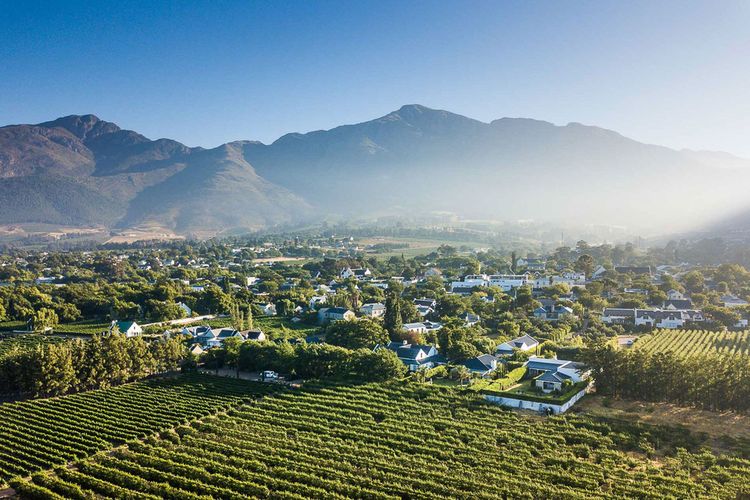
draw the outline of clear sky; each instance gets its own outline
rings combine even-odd
[[[303,1],[65,1],[0,0],[0,124],[40,122],[69,114],[92,113],[153,138],[170,137],[190,145],[215,146],[234,139],[274,140],[285,132],[314,130],[376,118],[411,102],[445,109],[486,121],[505,116],[538,118],[562,124],[574,121],[611,128],[638,140],[681,148],[724,150],[750,158],[750,1],[510,1]]]

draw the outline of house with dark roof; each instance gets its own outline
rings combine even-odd
[[[668,299],[662,303],[662,309],[667,310],[682,310],[691,309],[693,305],[691,300],[688,298],[681,299]]]
[[[602,322],[609,324],[632,324],[636,326],[641,326],[663,328],[683,328],[687,322],[704,322],[705,318],[700,310],[690,309],[637,309],[605,308],[602,314]]]
[[[384,303],[366,303],[361,306],[359,312],[363,317],[372,318],[379,318],[384,316],[386,309]]]
[[[461,365],[467,368],[472,373],[477,374],[482,377],[486,377],[496,370],[498,361],[496,357],[489,354],[482,354],[482,355],[469,359],[461,363]]]
[[[367,268],[354,268],[346,267],[341,270],[340,275],[342,279],[352,278],[357,279],[364,279],[372,275],[371,271]]]
[[[520,269],[522,268],[528,271],[536,271],[534,272],[543,271],[546,269],[546,259],[538,258],[519,258],[516,262],[516,267]]]
[[[267,337],[263,331],[259,329],[250,329],[239,332],[244,340],[249,341],[257,341],[261,342],[266,340]]]
[[[400,342],[390,342],[384,345],[377,345],[374,350],[376,351],[383,348],[388,349],[396,353],[397,357],[405,364],[410,371],[415,371],[432,368],[438,364],[445,364],[445,359],[439,355],[436,347],[432,345],[424,345],[410,344],[405,341]]]
[[[417,298],[419,299],[414,299],[413,302],[417,307],[421,306],[430,308],[434,310],[437,306],[437,301],[436,299],[428,298]]]
[[[590,373],[583,364],[576,362],[564,360],[531,356],[525,365],[529,376],[532,377],[535,386],[540,388],[544,392],[561,391],[566,380],[573,384],[586,380],[589,377]]]
[[[464,326],[470,327],[476,325],[480,323],[481,319],[479,315],[472,313],[466,312],[460,316],[460,319],[464,321]]]
[[[575,312],[569,307],[552,303],[554,304],[544,305],[534,309],[533,314],[535,318],[551,322],[556,322],[567,317],[573,317]]]
[[[536,349],[539,344],[537,340],[529,335],[524,335],[522,336],[501,344],[497,346],[495,353],[497,355],[512,355],[516,350],[525,351]]]
[[[113,321],[110,327],[110,333],[112,333],[115,329],[129,338],[137,336],[142,335],[143,331],[142,327],[134,321]]]
[[[340,321],[344,320],[347,321],[355,319],[356,316],[354,312],[346,308],[338,307],[332,307],[330,308],[322,308],[318,310],[318,321],[322,324],[329,323],[333,321]]]
[[[645,275],[652,275],[652,270],[650,266],[616,266],[615,269],[616,272],[622,274]]]
[[[720,299],[724,307],[730,308],[739,307],[743,307],[748,305],[747,301],[734,295],[730,294],[725,294]]]

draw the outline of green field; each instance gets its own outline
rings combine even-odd
[[[4,404],[0,405],[3,429],[0,435],[0,483],[15,476],[25,476],[33,472],[84,457],[135,438],[142,438],[149,434],[208,415],[234,404],[247,401],[273,390],[276,386],[197,374],[168,379],[157,379],[129,384],[110,389],[98,390],[63,397]]]
[[[652,334],[641,337],[634,343],[634,348],[652,353],[657,352],[671,352],[681,356],[689,356],[707,354],[729,354],[750,355],[750,331],[722,331],[716,332],[704,330],[659,330]]]
[[[61,324],[54,328],[54,333],[66,333],[77,334],[92,335],[109,331],[110,326],[110,322],[101,322],[94,320],[89,320],[87,321],[79,321],[71,323]]]
[[[574,416],[544,419],[528,417],[486,403],[478,397],[450,389],[413,384],[392,383],[354,386],[311,386],[265,398],[218,415],[204,418],[75,463],[73,467],[59,467],[52,473],[37,474],[29,481],[13,482],[22,496],[41,498],[292,498],[389,498],[398,499],[469,498],[476,499],[519,498],[746,498],[750,493],[750,461],[685,451],[675,454],[674,447],[697,448],[684,431]]]
[[[364,238],[362,243],[404,243],[409,245],[409,248],[397,249],[380,253],[370,253],[366,254],[381,258],[387,258],[404,255],[407,258],[428,254],[437,250],[437,248],[444,244],[458,248],[465,246],[472,248],[486,248],[492,245],[488,243],[479,241],[449,241],[437,239],[403,238],[395,237],[386,237],[382,238]]]
[[[20,349],[20,350],[33,349],[42,344],[50,342],[59,342],[64,341],[63,339],[41,335],[29,334],[22,334],[24,335],[15,336],[0,340],[0,360],[5,355],[10,352]]]

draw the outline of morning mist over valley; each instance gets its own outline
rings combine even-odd
[[[750,3],[744,0],[438,0],[101,0],[94,2],[0,0],[0,500],[245,500],[411,500],[750,499],[750,64]]]

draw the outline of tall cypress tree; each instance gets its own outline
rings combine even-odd
[[[386,300],[386,311],[384,317],[384,325],[392,337],[397,336],[402,332],[402,323],[400,307],[400,299],[395,293],[390,292]]]

